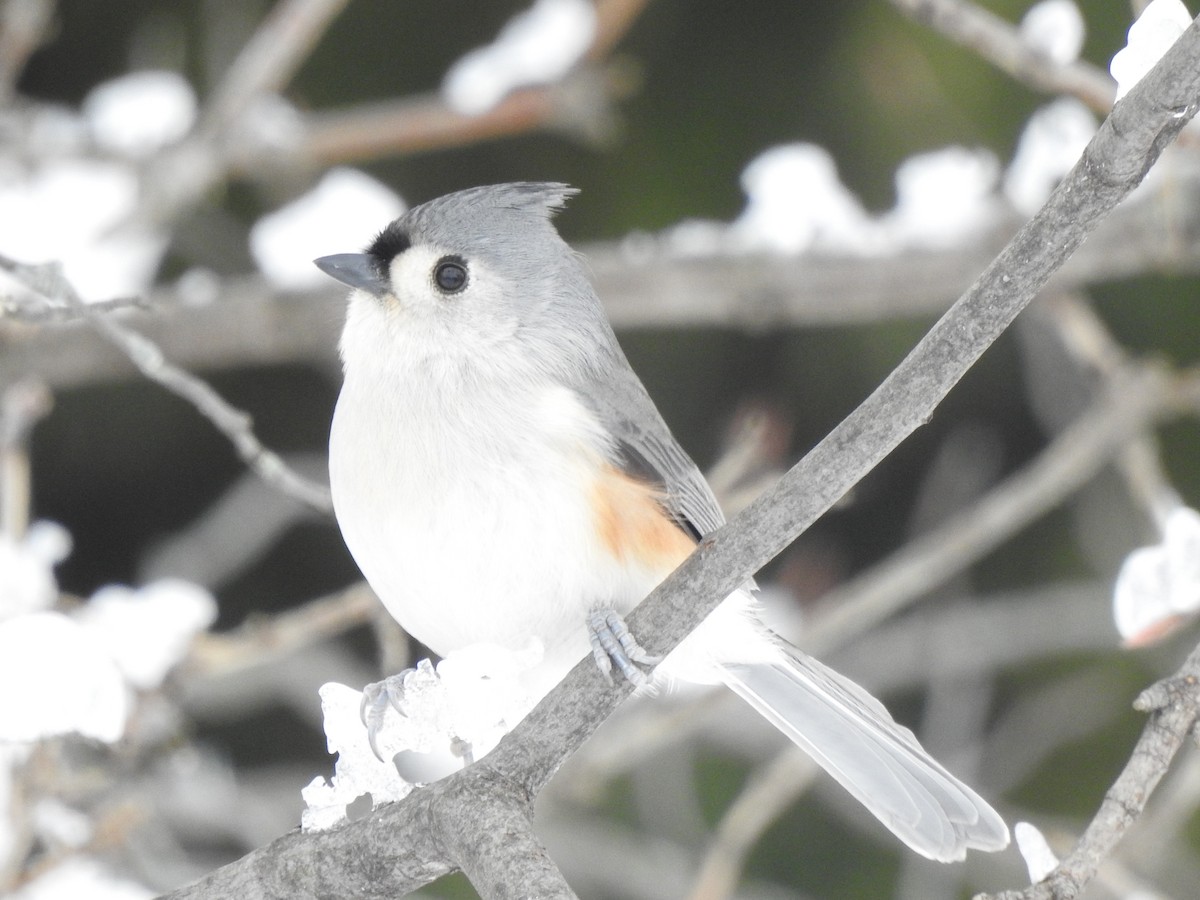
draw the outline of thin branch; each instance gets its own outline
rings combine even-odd
[[[6,0],[0,8],[0,105],[6,105],[12,102],[17,81],[28,59],[48,37],[52,23],[56,4],[51,0]]]
[[[956,43],[974,51],[1010,76],[1040,91],[1075,96],[1103,116],[1111,110],[1115,96],[1115,82],[1106,72],[1084,61],[1063,64],[1056,62],[1026,42],[1017,28],[1002,18],[968,0],[891,0],[892,4],[906,15],[936,30]]]
[[[526,88],[514,91],[489,110],[478,115],[466,115],[450,109],[438,93],[357,105],[307,115],[303,123],[301,143],[295,152],[303,158],[325,165],[424,152],[478,143],[482,141],[524,134],[556,123],[564,105],[560,86]],[[253,153],[234,162],[237,171],[254,171],[264,160]]]
[[[1082,298],[1073,294],[1061,294],[1047,299],[1040,311],[1054,325],[1062,343],[1090,384],[1098,377],[1110,382],[1129,361],[1127,354],[1092,307]],[[1134,501],[1145,510],[1148,519],[1161,525],[1170,504],[1179,498],[1162,464],[1157,440],[1147,432],[1127,444],[1117,458],[1118,468]]]
[[[1200,806],[1200,754],[1187,754],[1173,771],[1168,774],[1154,806],[1144,812],[1139,827],[1135,833],[1128,836],[1123,857],[1133,861],[1140,872],[1153,872],[1161,869],[1170,858],[1173,844],[1176,850],[1189,844],[1188,829]],[[1196,878],[1195,883],[1200,883],[1200,861],[1189,849],[1188,853]]]
[[[1042,209],[881,386],[770,491],[701,543],[695,552],[632,613],[630,625],[650,652],[665,652],[693,629],[724,598],[784,548],[933,413],[940,401],[1097,224],[1135,185],[1200,105],[1200,24],[1193,24],[1102,126],[1079,162]],[[604,685],[591,660],[583,660],[482,762],[328,834],[290,834],[180,891],[174,897],[282,894],[300,897],[361,892],[364,897],[391,895],[414,888],[462,863],[431,838],[431,809],[453,829],[487,827],[494,815],[509,822],[510,813],[490,808],[490,794],[475,796],[471,805],[455,807],[450,797],[464,781],[512,787],[497,794],[534,798],[561,764],[629,694],[629,684]]]
[[[1155,788],[1184,742],[1195,730],[1200,710],[1200,647],[1196,647],[1173,676],[1149,688],[1138,697],[1134,705],[1139,711],[1150,713],[1150,717],[1126,765],[1107,793],[1098,811],[1073,850],[1046,879],[1024,890],[978,895],[975,900],[1071,900],[1079,895],[1093,878],[1101,862],[1109,856],[1128,830],[1138,819]]]
[[[26,379],[8,387],[0,398],[0,535],[12,541],[18,541],[24,536],[28,525],[31,500],[31,478],[28,441],[34,425],[52,410],[53,399],[46,386],[37,380]]]
[[[1193,407],[1200,392],[1200,376],[1173,381],[1154,369],[1127,372],[1093,408],[1062,432],[1029,464],[994,487],[977,502],[929,532],[921,534],[885,560],[826,594],[821,600],[822,611],[804,637],[804,646],[818,653],[874,626],[976,561],[1083,486],[1127,444],[1164,415]]]
[[[810,757],[798,748],[791,745],[778,754],[765,766],[755,773],[735,801],[723,815],[688,896],[690,900],[722,900],[732,895],[741,877],[746,857],[763,833],[795,799],[807,790],[820,770]]]
[[[608,0],[597,7],[597,33],[588,61],[554,85],[516,90],[491,110],[477,116],[465,116],[450,109],[439,95],[433,94],[310,114],[301,123],[299,144],[282,150],[253,139],[240,140],[237,132],[256,99],[280,92],[347,0],[281,0],[240,53],[205,110],[194,135],[156,160],[146,173],[150,187],[142,193],[151,198],[137,214],[154,222],[170,221],[229,175],[256,173],[279,163],[331,164],[447,148],[546,128],[563,132],[595,144],[610,139],[614,129],[611,100],[624,94],[627,85],[600,66],[601,60],[634,23],[646,0]]]
[[[243,461],[269,484],[325,514],[333,512],[328,489],[297,474],[274,452],[265,447],[254,433],[249,415],[227,403],[208,383],[166,360],[161,350],[149,339],[102,314],[93,314],[62,275],[60,267],[54,264],[28,265],[0,256],[0,266],[29,288],[55,302],[65,303],[85,317],[92,328],[122,351],[144,375],[189,402],[231,441]]]
[[[261,96],[279,93],[285,87],[334,19],[345,7],[349,0],[279,0],[241,50],[207,104],[197,130],[198,137],[205,140],[217,139],[233,127]]]
[[[253,617],[238,628],[227,632],[201,634],[193,643],[183,670],[190,676],[226,675],[237,670],[262,665],[370,622],[379,610],[379,599],[365,582],[359,582],[339,592],[313,600],[295,609],[267,617]]]
[[[60,324],[82,320],[86,315],[73,307],[50,305],[43,300],[17,296],[0,299],[0,318],[14,320],[27,324]],[[152,310],[152,303],[144,296],[114,298],[88,303],[88,310],[93,313],[107,313],[131,309],[146,311]]]
[[[670,254],[664,242],[649,239],[635,252],[624,242],[583,246],[597,290],[616,329],[698,327],[720,327],[756,332],[779,328],[864,325],[938,315],[968,286],[1016,229],[1008,220],[989,233],[946,250],[908,251],[895,256],[857,258],[814,255],[683,258]],[[167,287],[150,296],[154,315],[130,310],[125,317],[178,364],[192,369],[304,362],[336,366],[337,328],[346,293],[334,287],[301,293],[279,291],[255,277],[223,281],[219,301],[199,306],[182,301],[177,290]],[[1200,153],[1175,147],[1164,166],[1171,174],[1123,203],[1052,279],[1055,292],[1152,273],[1200,272]],[[135,371],[127,358],[79,328],[33,328],[0,317],[0,383],[34,373],[54,390],[127,376]]]
[[[478,115],[465,115],[450,108],[438,92],[309,114],[303,120],[301,145],[293,151],[298,157],[326,165],[455,147],[547,129],[564,132],[592,144],[610,138],[613,130],[610,100],[623,94],[621,80],[605,70],[601,65],[642,12],[648,0],[600,0],[596,4],[596,34],[585,62],[556,84],[515,89],[492,108]],[[260,161],[252,155],[234,162],[238,170],[255,169]]]
[[[587,57],[592,60],[599,60],[607,57],[629,30],[648,4],[649,0],[596,0],[596,34]]]
[[[194,130],[182,141],[159,154],[144,168],[140,204],[127,221],[159,226],[174,221],[230,175],[234,160],[245,153],[244,145],[258,143],[251,119],[255,101],[276,93],[285,86],[347,0],[279,0],[240,52],[204,109]]]

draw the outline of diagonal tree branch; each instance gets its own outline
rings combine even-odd
[[[853,635],[865,631],[958,573],[1085,485],[1128,444],[1159,421],[1184,411],[1195,412],[1200,401],[1200,376],[1194,373],[1173,380],[1156,368],[1131,369],[1116,377],[1109,391],[1055,439],[1035,460],[988,491],[978,501],[925,534],[919,535],[882,562],[832,590],[820,600],[824,613],[817,615],[813,628],[805,633],[803,646],[815,654],[843,644]]]
[[[280,93],[310,54],[333,20],[344,8],[349,0],[279,0],[263,20],[225,73],[205,109],[196,132],[205,139],[217,139],[234,126],[260,97]]]
[[[723,599],[777,554],[931,415],[946,394],[1103,218],[1132,189],[1200,105],[1200,23],[1194,23],[1153,70],[1114,109],[1075,167],[1039,212],[873,394],[769,491],[718,531],[705,538],[692,556],[634,611],[629,623],[650,652],[663,652],[678,643]],[[476,865],[474,856],[451,856],[447,830],[460,839],[529,821],[532,800],[561,764],[630,693],[630,685],[605,686],[590,659],[581,661],[484,761],[328,834],[290,834],[170,895],[175,898],[357,895],[380,898],[411,890],[456,867]],[[502,884],[475,882],[484,897],[516,897]],[[489,790],[464,790],[473,785],[488,785]]]
[[[321,513],[332,514],[332,501],[327,488],[304,477],[287,465],[279,455],[262,444],[252,429],[250,415],[231,405],[208,383],[167,360],[158,346],[141,334],[125,326],[111,317],[91,310],[65,279],[58,264],[25,264],[0,255],[0,268],[14,276],[27,287],[50,300],[62,303],[88,322],[100,335],[126,355],[142,374],[190,403],[228,438],[243,461],[267,483]]]
[[[891,0],[892,5],[908,16],[933,28],[955,42],[974,51],[1010,76],[1042,91],[1074,95],[1103,115],[1111,109],[1115,96],[1115,83],[1107,73],[1086,62],[1058,63],[1028,44],[1017,28],[1004,19],[968,0]]]
[[[1046,878],[1024,890],[978,895],[974,900],[1073,900],[1096,875],[1097,870],[1142,813],[1153,791],[1187,738],[1195,733],[1200,710],[1200,650],[1199,645],[1174,675],[1145,690],[1133,704],[1140,711],[1150,713],[1150,717],[1126,765],[1106,794],[1098,811],[1073,850]]]

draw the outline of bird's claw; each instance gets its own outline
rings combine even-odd
[[[612,672],[614,665],[631,684],[639,687],[647,683],[649,677],[635,664],[640,664],[652,667],[662,661],[662,657],[653,655],[642,648],[619,614],[612,610],[599,610],[588,614],[587,625],[593,656],[599,669],[609,683],[613,683]]]
[[[367,731],[368,743],[374,755],[382,762],[384,758],[378,746],[378,736],[382,729],[386,713],[389,707],[401,715],[406,715],[403,706],[405,695],[405,679],[414,669],[407,669],[378,682],[366,685],[363,689],[360,707],[360,718]]]

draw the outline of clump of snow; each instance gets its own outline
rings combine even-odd
[[[38,149],[40,158],[46,159],[70,155],[84,155],[90,152],[93,136],[87,122],[73,110],[64,106],[40,106],[28,122],[29,132],[23,136],[25,146]]]
[[[130,706],[128,688],[113,658],[96,641],[94,636],[65,614],[47,611],[13,617],[0,623],[0,708],[6,712],[0,719],[0,741],[31,741],[74,732],[106,742],[114,742],[122,736]]]
[[[82,110],[97,145],[107,150],[136,159],[146,158],[183,137],[194,126],[197,110],[196,96],[188,82],[179,74],[168,71],[143,71],[128,74],[98,85],[85,98]]]
[[[141,691],[159,687],[169,670],[182,660],[196,635],[206,630],[216,620],[217,606],[210,593],[197,585],[178,579],[162,579],[136,590],[124,586],[112,585],[99,589],[77,615],[77,620],[109,654],[131,686]]]
[[[731,252],[797,254],[811,251],[852,255],[874,255],[899,252],[912,247],[942,249],[957,246],[994,222],[998,212],[996,189],[1000,164],[987,150],[952,147],[911,157],[896,172],[897,202],[893,210],[878,216],[867,213],[855,195],[840,181],[834,161],[825,149],[811,144],[797,143],[773,147],[752,160],[740,178],[748,201],[742,214],[730,224],[707,220],[687,220],[665,231],[657,245],[676,256],[705,256]],[[647,252],[644,239],[627,241],[626,252],[632,256]]]
[[[305,804],[301,824],[304,831],[322,831],[333,827],[346,819],[346,807],[363,795],[370,795],[373,805],[401,799],[411,791],[412,786],[398,777],[394,765],[388,761],[384,741],[379,742],[386,761],[378,760],[366,745],[366,730],[360,718],[361,692],[339,683],[327,683],[319,690],[329,753],[338,755],[334,775],[328,780],[319,775],[300,792]]]
[[[311,191],[279,209],[260,218],[250,231],[250,251],[260,270],[275,285],[284,289],[303,289],[326,283],[328,279],[311,263],[314,258],[334,253],[359,249],[366,246],[383,225],[404,213],[404,203],[391,189],[360,171],[348,168],[335,168],[326,173]]]
[[[186,269],[175,282],[175,295],[183,305],[194,308],[206,307],[211,305],[219,298],[221,289],[221,277],[208,267],[196,266]]]
[[[1016,209],[1026,215],[1031,215],[1039,209],[1059,182],[1073,167],[1096,131],[1096,121],[1090,110],[1075,98],[1061,98],[1034,112],[1019,139],[1014,158],[1005,175],[1003,187],[1005,194]]]
[[[65,804],[53,797],[46,797],[37,800],[33,808],[32,822],[36,833],[49,844],[74,848],[82,847],[92,838],[94,831],[90,818],[84,813]]]
[[[131,688],[146,690],[159,686],[170,668],[181,661],[195,635],[209,626],[217,615],[214,599],[200,587],[178,580],[163,580],[139,589],[105,587],[70,615],[48,609],[59,596],[52,568],[70,552],[70,535],[59,525],[36,522],[21,543],[0,538],[0,710],[0,741],[29,742],[72,732],[110,743],[122,737],[131,705]]]
[[[890,239],[898,246],[940,249],[952,247],[968,239],[991,222],[995,209],[993,201],[999,173],[999,163],[993,154],[986,150],[949,147],[942,150],[915,156],[904,161],[896,171],[897,206],[881,220]]]
[[[488,111],[513,89],[529,85],[551,83],[562,77],[582,58],[594,39],[596,20],[595,10],[590,0],[537,0],[531,8],[510,20],[491,44],[468,53],[450,67],[443,82],[442,93],[451,108],[465,115],[477,115]]]
[[[52,605],[59,595],[52,568],[69,555],[71,548],[70,534],[59,524],[41,520],[31,526],[22,540],[16,541],[6,535],[0,535],[0,619],[45,609]]]
[[[1163,539],[1157,544],[1137,549],[1127,556],[1120,569],[1114,587],[1114,617],[1117,629],[1127,646],[1137,646],[1150,643],[1168,633],[1184,618],[1200,610],[1200,513],[1188,507],[1180,505],[1167,514],[1163,527]]]
[[[42,149],[35,161],[20,164],[0,159],[0,245],[9,257],[28,263],[61,262],[65,278],[85,301],[141,295],[150,287],[167,244],[166,236],[153,226],[132,224],[140,201],[140,178],[134,165],[183,137],[194,125],[197,101],[187,81],[172,72],[146,71],[123,76],[95,87],[85,100],[80,114],[63,110],[40,113],[33,122],[40,131],[32,145]],[[113,156],[104,160],[80,157],[86,137]]]
[[[61,158],[27,169],[15,166],[0,167],[0,245],[7,256],[29,263],[61,261],[65,276],[85,300],[97,300],[142,293],[149,287],[165,245],[165,238],[146,229],[116,228],[135,211],[139,197],[139,183],[134,169],[125,163]]]
[[[477,644],[452,653],[435,667],[426,659],[403,675],[403,716],[390,708],[376,740],[385,763],[372,754],[360,715],[363,693],[336,683],[324,684],[320,692],[329,752],[339,754],[332,779],[318,777],[301,791],[306,805],[301,824],[305,830],[325,830],[345,820],[347,805],[367,794],[374,805],[404,797],[413,784],[434,781],[462,767],[464,761],[458,749],[466,743],[477,760],[495,747],[503,735],[531,709],[535,700],[524,687],[522,677],[542,659],[543,647],[535,640],[515,651],[490,644]]]
[[[729,224],[720,221],[701,219],[687,219],[669,228],[664,234],[667,250],[673,255],[681,257],[702,257],[720,254],[729,250]],[[636,238],[627,238],[624,242],[623,250],[632,261],[641,250]]]
[[[813,144],[797,143],[770,148],[752,161],[743,172],[741,182],[747,197],[747,207],[731,228],[731,236],[740,249],[790,254],[815,249],[862,253],[875,251],[879,242],[878,231],[856,197],[840,181],[833,158],[826,150]]]
[[[1031,884],[1036,884],[1048,876],[1058,866],[1059,861],[1041,832],[1037,827],[1027,822],[1018,822],[1014,827],[1013,833],[1017,847],[1026,864]]]
[[[1058,64],[1065,65],[1074,62],[1078,57],[1083,45],[1085,34],[1085,23],[1078,7],[1073,0],[1043,0],[1029,9],[1020,22],[1020,33],[1027,45],[1039,51]]]
[[[1192,22],[1192,18],[1183,3],[1178,0],[1152,0],[1132,24],[1128,31],[1126,46],[1115,54],[1110,64],[1110,72],[1117,83],[1116,100],[1123,98],[1162,57]]]

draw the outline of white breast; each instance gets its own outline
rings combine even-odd
[[[515,360],[498,358],[483,348],[429,354],[418,330],[397,344],[394,331],[386,348],[346,347],[355,338],[353,315],[344,338],[346,377],[334,417],[330,445],[331,486],[338,520],[350,551],[391,614],[409,632],[440,655],[483,641],[518,649],[532,636],[544,641],[548,656],[574,661],[587,650],[584,619],[588,609],[605,606],[629,610],[653,587],[653,578],[623,569],[599,545],[589,488],[605,448],[605,438],[594,417],[568,388],[549,384]]]

